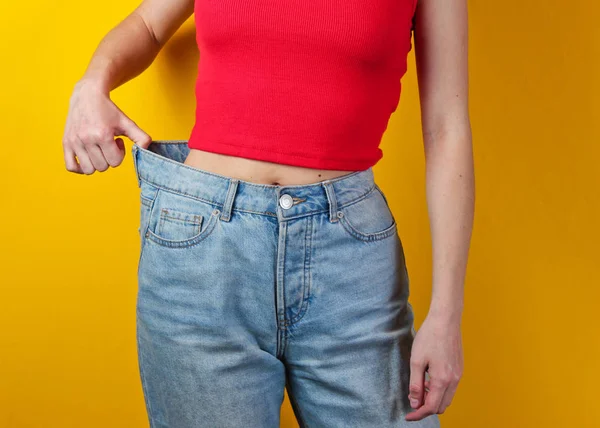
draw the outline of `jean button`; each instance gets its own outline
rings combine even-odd
[[[291,196],[288,194],[283,194],[279,199],[279,204],[283,209],[287,209],[291,208],[293,204],[293,200]]]

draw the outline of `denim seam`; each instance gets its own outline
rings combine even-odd
[[[151,206],[153,200],[152,198],[148,198],[144,196],[140,196],[141,199],[141,203],[147,206]]]
[[[207,199],[197,197],[160,184],[154,182],[142,177],[141,180],[150,185],[160,189],[164,191],[179,195],[179,196],[186,197],[198,201],[210,204],[216,207],[222,207],[222,204],[211,200],[205,200]],[[239,208],[236,207],[233,211],[237,211],[254,214],[261,215],[265,215],[271,217],[277,217],[276,213],[270,214],[266,212],[261,212]]]
[[[371,194],[371,193],[379,188],[375,183],[370,189],[370,190],[360,197],[340,207],[338,212],[338,216],[342,225],[352,236],[361,241],[368,242],[372,242],[384,239],[394,234],[394,233],[397,228],[397,221],[393,218],[392,225],[381,231],[369,233],[362,232],[355,228],[342,212],[340,217],[341,208],[350,206],[361,201]]]
[[[166,239],[161,237],[148,228],[145,235],[145,236],[160,246],[171,248],[189,248],[197,245],[211,234],[215,228],[218,222],[218,215],[220,215],[220,211],[212,212],[210,219],[206,228],[198,234],[186,240],[176,241]]]
[[[177,195],[213,205],[219,207],[223,206],[220,203],[191,195],[161,184],[156,183],[142,176],[141,175],[141,180],[146,183],[157,188]],[[358,202],[366,197],[374,190],[374,186],[372,186],[363,194],[354,199],[347,202],[341,205],[338,205],[338,210],[344,207],[346,207]],[[277,213],[260,212],[236,207],[232,212],[237,211],[272,217],[277,217]],[[328,209],[324,209],[317,211],[312,211],[285,218],[287,220],[301,218],[306,216],[320,214],[328,212]]]
[[[350,234],[358,239],[358,240],[366,242],[372,242],[384,239],[388,237],[392,236],[397,228],[397,222],[393,221],[392,225],[381,231],[370,233],[366,233],[358,231],[349,221],[343,214],[340,218],[342,225]]]
[[[161,211],[161,216],[166,219],[176,222],[195,225],[200,222],[200,217],[204,217],[199,214],[188,213],[184,214],[190,214],[194,216],[192,220],[175,216],[168,213],[171,212],[178,211],[172,208],[163,208]]]
[[[140,234],[141,241],[140,252],[138,260],[138,277],[139,275],[139,270],[147,239],[146,238],[146,233],[148,229],[150,221],[150,218],[153,212],[156,199],[158,195],[158,190],[153,194],[152,198],[142,197],[142,204],[148,207],[148,212],[145,217],[145,224],[140,224],[139,230]]]
[[[305,254],[308,254],[308,257],[305,256],[304,270],[305,274],[305,282],[308,276],[308,280],[305,284],[303,291],[303,299],[302,304],[298,312],[295,316],[288,320],[284,320],[283,325],[287,327],[297,322],[304,316],[307,311],[308,301],[308,297],[310,293],[311,282],[310,267],[310,260],[312,253],[312,240],[313,218],[310,219],[310,227],[307,227],[305,234],[305,246],[306,250]]]
[[[140,225],[141,235],[142,238],[138,262],[137,273],[138,280],[140,275],[140,269],[145,247],[147,246],[146,231],[148,230],[150,217],[155,206],[155,202],[158,195],[158,191],[152,193],[154,194],[151,199],[141,195],[141,202],[148,207],[149,211],[146,217],[145,225]],[[139,366],[142,386],[144,393],[144,397],[148,411],[150,428],[155,427],[152,419],[152,410],[151,401],[149,398],[149,392],[146,385],[146,378],[144,374],[143,365],[144,358],[139,336],[139,323],[136,323],[136,339],[138,346]],[[139,301],[136,305],[136,311],[139,315]]]
[[[142,386],[144,394],[146,404],[148,408],[149,417],[150,421],[150,427],[152,428],[153,426],[152,414],[153,414],[152,410],[151,401],[149,397],[149,391],[147,390],[146,379],[144,372],[143,365],[144,358],[143,357],[143,353],[139,337],[139,331],[136,333],[137,338],[137,342],[139,353],[138,351],[139,359],[140,373],[142,381]],[[137,328],[139,330],[139,324]],[[139,311],[139,307],[137,310]]]
[[[202,198],[182,192],[170,187],[151,181],[144,177],[141,177],[141,180],[149,184],[150,185],[165,191],[176,194],[193,199],[199,201],[221,207],[220,203]]]
[[[287,235],[287,223],[283,222],[279,224],[280,232],[277,239],[278,243],[277,247],[276,264],[276,298],[277,302],[276,311],[278,341],[281,336],[281,341],[277,344],[280,347],[278,357],[284,354],[287,342],[285,336],[279,331],[286,329],[287,321],[285,317],[285,310],[286,306],[285,295],[285,277],[284,272],[285,268]],[[280,317],[280,307],[282,314]]]
[[[338,205],[338,211],[340,211],[342,207],[343,208],[348,207],[355,204],[361,201],[370,195],[375,189],[375,185],[372,185],[365,193],[359,196],[358,197],[347,202],[342,205]]]
[[[163,233],[163,228],[166,223],[174,223],[179,224],[183,226],[188,227],[194,231],[192,237],[196,236],[197,234],[201,232],[201,228],[203,221],[203,216],[198,214],[184,213],[176,210],[172,208],[162,208],[157,228],[157,234]],[[193,215],[193,219],[184,219],[168,214],[169,210],[170,211],[176,212],[184,214],[189,214]]]

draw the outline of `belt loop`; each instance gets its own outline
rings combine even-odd
[[[131,151],[132,151],[132,155],[134,166],[134,170],[136,177],[138,185],[138,187],[141,187],[141,181],[139,173],[139,161],[137,155],[138,157],[139,147],[134,143],[133,143]]]
[[[337,201],[333,185],[330,181],[322,181],[322,184],[325,189],[328,201],[329,207],[329,212],[330,222],[338,222],[337,211]]]
[[[223,209],[220,218],[225,221],[229,221],[231,217],[232,206],[237,189],[239,180],[234,178],[229,179],[229,184],[225,201],[223,205]]]

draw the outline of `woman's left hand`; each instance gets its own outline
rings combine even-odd
[[[463,371],[463,358],[460,321],[451,321],[446,317],[429,313],[417,332],[412,346],[410,362],[410,376],[409,397],[412,407],[416,410],[407,414],[405,420],[410,421],[416,421],[433,414],[442,414],[451,403]],[[425,380],[425,371],[429,376],[429,381]]]

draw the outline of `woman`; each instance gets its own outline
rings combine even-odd
[[[137,333],[140,374],[151,427],[277,427],[285,387],[301,427],[435,427],[455,394],[463,365],[460,324],[463,302],[463,286],[473,212],[473,176],[470,126],[467,103],[467,16],[465,0],[420,0],[344,1],[331,8],[331,2],[291,0],[278,4],[269,1],[147,0],[104,37],[73,93],[63,141],[66,169],[85,175],[120,165],[125,153],[122,135],[134,141],[132,153],[141,196],[139,282],[137,306]],[[383,192],[374,181],[372,166],[383,156],[378,144],[398,101],[413,29],[427,167],[427,187],[433,244],[433,291],[430,309],[419,331],[415,332],[404,254],[396,223]],[[200,57],[197,90],[196,122],[188,141],[154,141],[109,99],[110,91],[146,70],[169,38],[194,11]]]

